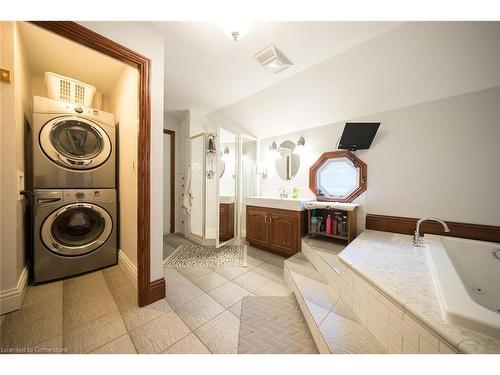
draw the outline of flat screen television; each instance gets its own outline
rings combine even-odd
[[[345,125],[342,135],[340,139],[338,148],[347,150],[354,151],[362,149],[368,149],[371,144],[380,125],[380,123],[374,122],[356,123],[352,123],[348,122]]]

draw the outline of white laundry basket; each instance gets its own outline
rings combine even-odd
[[[45,72],[45,84],[50,98],[63,101],[69,102],[87,107],[91,106],[92,101],[96,88],[92,86],[74,79],[50,72]]]

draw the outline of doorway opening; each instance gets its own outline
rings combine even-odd
[[[175,206],[176,202],[175,200],[176,192],[175,187],[176,183],[175,156],[175,131],[166,129],[164,129],[163,132],[164,155],[163,166],[164,173],[163,194],[164,198],[163,213],[164,220],[163,229],[163,234],[165,235],[175,232],[175,220],[176,216],[175,211]]]
[[[151,198],[150,175],[151,131],[150,69],[151,63],[149,59],[128,48],[74,22],[68,21],[31,21],[30,23],[59,35],[77,43],[125,63],[137,69],[138,75],[138,115],[137,162],[134,166],[137,170],[137,205],[136,209],[137,215],[137,280],[138,302],[139,306],[144,306],[165,297],[165,282],[163,278],[151,281],[150,276],[150,247],[151,243],[150,234],[150,202]]]

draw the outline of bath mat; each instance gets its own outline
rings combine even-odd
[[[169,256],[163,262],[164,267],[220,267],[243,266],[247,266],[247,246],[242,244],[230,244],[217,248],[213,245],[208,246],[190,243],[181,245]]]
[[[244,297],[242,301],[238,350],[239,354],[317,354],[318,351],[299,306],[293,294],[285,297],[253,296]]]

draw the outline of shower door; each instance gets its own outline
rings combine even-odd
[[[239,211],[238,207],[239,155],[239,139],[235,134],[225,129],[218,127],[217,144],[218,144],[217,153],[217,162],[218,170],[217,177],[216,222],[217,226],[216,237],[216,246],[218,247],[238,237],[239,233],[238,228],[238,223]]]

